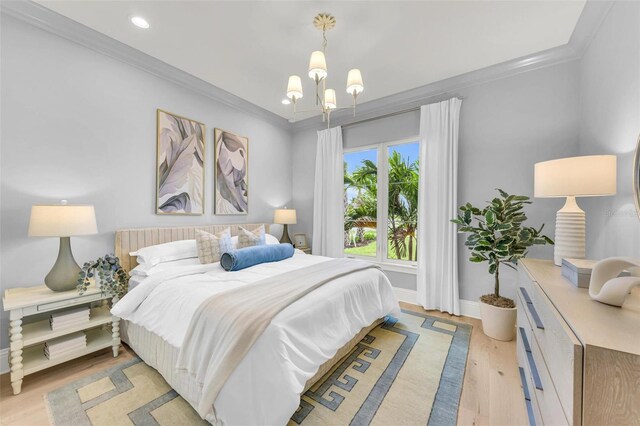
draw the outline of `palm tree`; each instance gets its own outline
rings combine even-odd
[[[402,159],[399,153],[394,151],[389,159],[389,203],[388,238],[391,242],[392,251],[396,258],[401,259],[415,260],[417,255],[415,244],[415,238],[417,218],[418,183],[418,161],[410,163],[408,159]],[[345,163],[345,230],[346,235],[354,227],[361,229],[367,227],[375,228],[377,224],[377,165],[369,160],[363,160],[361,165],[352,173],[348,173]],[[349,188],[357,189],[357,194],[350,203],[347,198],[346,192]]]
[[[419,177],[417,160],[411,163],[401,157],[399,152],[393,151],[389,159],[388,237],[391,241],[393,249],[397,258],[402,259],[415,260],[417,255],[415,248],[417,217],[418,189]]]

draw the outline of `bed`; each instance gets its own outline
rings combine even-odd
[[[333,279],[290,305],[276,315],[232,373],[207,411],[199,411],[202,417],[214,424],[285,424],[298,407],[300,396],[353,348],[369,331],[380,323],[384,317],[398,313],[398,303],[388,279],[379,269],[366,269]],[[192,375],[176,368],[188,326],[195,309],[202,300],[234,287],[256,282],[267,277],[276,277],[289,271],[331,263],[329,258],[307,255],[297,250],[293,257],[279,262],[254,266],[243,271],[225,273],[218,264],[186,266],[154,277],[138,280],[136,288],[117,303],[138,308],[128,308],[121,325],[123,339],[145,363],[156,369],[177,392],[195,408],[203,406],[203,384]],[[129,229],[116,231],[116,254],[127,272],[136,266],[136,259],[128,253],[151,245],[194,238],[196,228],[215,234],[228,227],[235,236],[240,225],[208,225],[195,227]],[[267,224],[241,224],[245,229],[252,230]]]

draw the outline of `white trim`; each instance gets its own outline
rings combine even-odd
[[[394,292],[399,301],[408,303],[418,305],[417,298],[417,291],[403,288],[393,287]]]
[[[480,319],[480,311],[479,302],[460,299],[460,304],[461,316],[469,317],[477,319]],[[394,292],[399,301],[420,306],[417,300],[417,291],[397,287],[393,287]]]
[[[416,143],[420,146],[423,142],[419,136],[376,143],[365,146],[356,147],[343,150],[343,155],[358,152],[376,150],[377,172],[377,189],[378,187],[377,209],[378,213],[376,231],[376,255],[374,259],[372,256],[361,256],[350,254],[345,254],[346,257],[363,258],[361,259],[372,261],[380,265],[385,270],[412,274],[416,274],[417,261],[407,261],[388,258],[387,226],[388,220],[388,194],[389,182],[388,184],[389,172],[388,166],[389,158],[389,147],[402,145]]]
[[[414,262],[405,264],[401,264],[400,262],[396,263],[392,263],[388,262],[388,263],[383,262],[380,265],[384,271],[396,272],[414,275],[417,275],[417,266]]]
[[[567,44],[459,75],[432,83],[413,89],[363,103],[358,105],[358,117],[354,119],[349,109],[332,113],[333,125],[343,125],[353,121],[371,118],[431,102],[437,102],[454,96],[457,90],[508,77],[528,71],[579,59],[582,55],[612,6],[613,1],[587,1],[570,39]],[[153,74],[242,111],[251,113],[286,129],[297,131],[304,129],[319,129],[325,126],[316,116],[291,124],[284,118],[133,48],[70,19],[32,1],[3,1],[0,8],[2,12],[17,19]]]
[[[10,371],[9,364],[9,348],[3,348],[5,349],[0,349],[0,374],[4,374],[9,372]]]
[[[439,102],[458,95],[458,90],[513,76],[530,71],[580,59],[599,28],[614,2],[607,0],[588,0],[585,5],[568,43],[563,45],[455,76],[381,98],[359,104],[356,118],[352,117],[352,112],[347,110],[332,112],[332,126],[344,125],[357,121],[377,118],[382,115],[397,113],[408,108],[417,107],[429,103]],[[294,122],[291,127],[295,132],[307,129],[322,128],[327,125],[317,120],[317,116]]]
[[[459,304],[460,302],[460,307],[461,315],[464,316],[479,319],[481,319],[480,310],[480,306],[478,301],[472,301],[460,299]]]

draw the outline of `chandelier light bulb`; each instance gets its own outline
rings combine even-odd
[[[309,77],[315,81],[319,81],[327,77],[327,68],[325,56],[322,51],[314,51],[311,55],[309,65]]]
[[[356,96],[363,92],[364,89],[362,77],[361,73],[359,69],[352,69],[348,72],[347,85],[346,92],[354,96],[354,91]]]
[[[295,102],[297,100],[302,98],[303,94],[301,78],[297,75],[293,75],[289,77],[287,91],[287,97]]]
[[[324,93],[324,100],[325,108],[330,110],[335,109],[337,108],[336,95],[336,94],[335,90],[331,89],[326,89]]]

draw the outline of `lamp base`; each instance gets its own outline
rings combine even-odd
[[[80,268],[73,256],[70,245],[70,237],[60,237],[60,243],[58,257],[53,267],[44,280],[47,287],[53,291],[59,292],[72,290],[76,288]]]
[[[287,243],[292,244],[292,242],[288,234],[288,226],[289,225],[285,224],[283,226],[283,231],[282,235],[280,239],[280,243]]]
[[[555,243],[554,250],[554,264],[561,267],[563,258],[568,258],[585,259],[586,216],[584,211],[577,205],[575,197],[569,195],[563,208],[558,211],[556,217]]]

